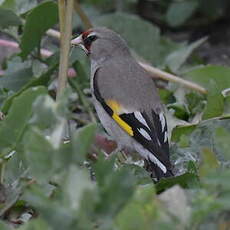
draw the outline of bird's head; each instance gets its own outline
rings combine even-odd
[[[129,51],[125,41],[122,39],[120,35],[109,29],[102,27],[97,27],[88,30],[84,32],[79,36],[71,41],[72,45],[76,45],[81,47],[85,52],[85,53],[91,57],[91,59],[96,59],[106,57],[110,57],[118,54],[122,55],[129,54]]]

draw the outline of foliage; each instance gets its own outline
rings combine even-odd
[[[161,20],[165,22],[172,27],[177,27],[182,26],[187,24],[190,25],[199,25],[200,21],[203,21],[204,25],[209,23],[228,16],[228,10],[230,5],[228,0],[184,0],[180,1],[170,0],[164,0],[157,3],[161,9],[165,13],[161,15]]]
[[[55,1],[48,1],[37,4],[36,1],[26,0],[21,1],[1,0],[0,25],[1,32],[9,35],[20,43],[20,51],[5,60],[3,67],[5,72],[0,78],[0,105],[5,117],[0,123],[0,164],[1,170],[0,183],[0,229],[9,230],[16,226],[20,230],[85,229],[118,229],[122,230],[145,229],[204,229],[208,227],[214,229],[229,229],[230,189],[229,177],[230,173],[229,165],[230,155],[228,146],[230,139],[230,124],[229,95],[226,90],[230,87],[230,68],[218,66],[197,66],[187,60],[201,43],[205,42],[205,38],[190,44],[185,43],[177,44],[161,35],[159,28],[127,12],[111,13],[106,15],[98,13],[98,4],[104,1],[97,1],[97,8],[91,7],[96,13],[94,24],[107,26],[122,34],[134,52],[151,63],[175,73],[180,73],[184,78],[200,84],[209,91],[206,96],[170,83],[158,91],[168,110],[168,120],[171,136],[170,152],[177,176],[173,178],[165,179],[154,185],[140,163],[140,159],[118,153],[117,157],[105,158],[101,150],[95,147],[95,135],[102,130],[93,122],[94,116],[88,95],[88,79],[89,65],[81,51],[76,49],[72,50],[70,60],[78,75],[76,78],[69,79],[69,85],[59,101],[54,100],[55,75],[58,65],[59,53],[55,52],[50,58],[43,57],[40,52],[41,47],[55,51],[59,48],[45,35],[45,31],[57,23],[57,6]],[[200,5],[191,0],[192,9],[185,5],[179,9],[188,15]],[[173,16],[177,1],[167,14],[169,18]],[[97,161],[91,160],[90,156],[97,153]],[[176,24],[181,23],[186,19],[178,18]]]

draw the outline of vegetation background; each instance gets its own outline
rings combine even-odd
[[[0,116],[0,230],[8,230],[16,228],[20,230],[74,230],[98,229],[102,230],[177,229],[213,229],[225,230],[230,229],[230,152],[229,148],[230,138],[230,44],[229,0],[96,0],[74,1],[73,23],[71,27],[71,14],[65,14],[65,10],[72,10],[71,1],[13,0],[0,0]],[[91,25],[98,26],[106,26],[120,33],[126,40],[138,59],[174,75],[181,76],[175,81],[165,80],[165,75],[155,78],[161,97],[167,108],[167,114],[171,140],[170,151],[176,174],[176,178],[164,179],[154,185],[143,167],[143,162],[137,156],[120,153],[108,159],[105,157],[115,148],[115,143],[106,139],[105,134],[100,124],[96,124],[97,119],[92,106],[89,88],[89,60],[80,49],[71,48],[68,55],[68,35],[73,27],[75,36]],[[65,74],[69,54],[69,65],[67,87],[62,78]],[[61,50],[59,47],[59,34],[49,28],[59,30],[59,23],[62,34]],[[201,87],[192,87],[192,82]],[[58,68],[60,77],[57,83]],[[183,80],[187,83],[185,87]]]

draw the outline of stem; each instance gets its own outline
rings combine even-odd
[[[61,36],[59,31],[52,29],[50,29],[46,31],[46,33],[47,35],[55,38],[59,40],[60,40],[60,38]]]
[[[79,0],[75,0],[74,3],[74,8],[76,12],[79,16],[80,17],[83,24],[86,30],[87,29],[92,28],[93,26],[88,17],[82,9],[80,5]]]
[[[164,80],[173,82],[178,83],[186,87],[194,90],[198,92],[203,94],[207,94],[207,90],[201,86],[193,82],[186,80],[183,79],[179,77],[169,73],[165,72],[150,65],[142,62],[139,62],[140,65],[154,78],[158,77]]]
[[[59,6],[59,17],[60,23],[61,39],[60,44],[60,58],[59,71],[58,82],[57,97],[58,99],[66,86],[67,80],[68,62],[70,46],[70,42],[72,34],[72,18],[73,4],[73,0],[67,0],[69,1],[62,0],[58,0]]]

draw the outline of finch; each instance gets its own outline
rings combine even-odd
[[[126,43],[123,38],[112,30],[106,28],[98,27],[83,32],[80,36],[72,40],[72,44],[80,46],[86,53],[89,57],[91,62],[91,87],[93,98],[93,102],[98,116],[103,126],[110,136],[114,138],[120,148],[127,149],[138,152],[148,165],[152,175],[158,180],[163,177],[169,177],[173,176],[172,167],[170,162],[167,125],[162,106],[158,93],[153,80],[143,68],[138,63],[132,55]]]

